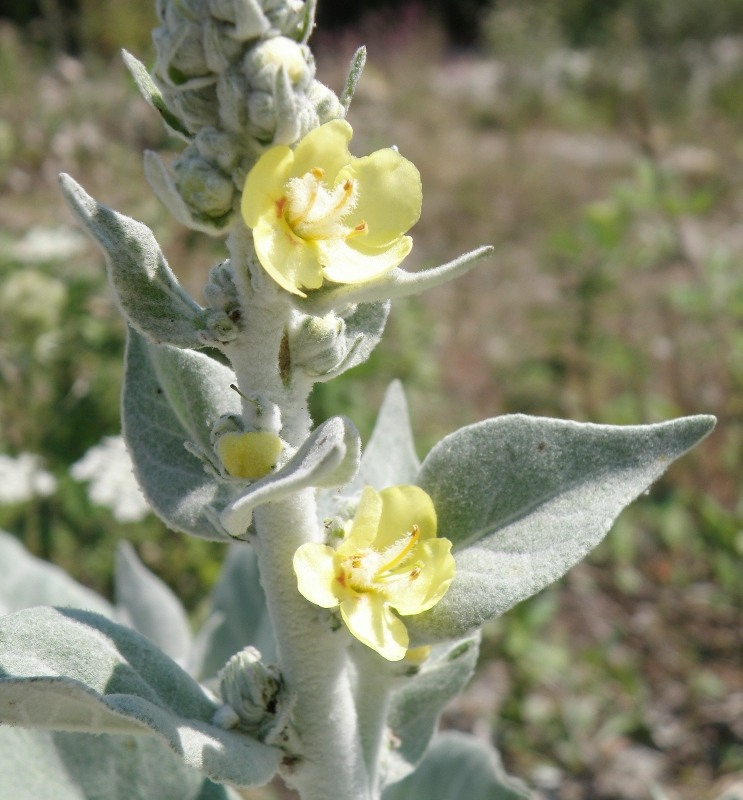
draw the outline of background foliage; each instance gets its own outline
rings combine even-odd
[[[743,590],[739,575],[743,547],[740,458],[743,441],[743,278],[742,249],[743,1],[661,0],[498,2],[492,6],[474,3],[467,34],[444,28],[421,5],[374,5],[375,13],[357,14],[339,31],[329,10],[315,37],[320,79],[338,90],[354,47],[366,41],[371,57],[351,114],[359,154],[393,142],[419,166],[426,194],[410,266],[435,264],[484,242],[496,244],[496,257],[456,284],[396,305],[383,343],[368,363],[315,391],[316,419],[343,411],[367,434],[388,380],[404,379],[421,455],[453,428],[499,413],[522,412],[601,422],[652,422],[683,413],[716,413],[718,432],[623,516],[599,551],[561,583],[513,610],[486,631],[480,672],[471,690],[446,716],[449,726],[476,730],[497,743],[509,768],[559,798],[642,798],[627,776],[638,773],[674,798],[717,797],[743,770]],[[121,526],[68,476],[68,467],[103,436],[117,432],[123,331],[105,285],[100,255],[76,235],[56,189],[56,173],[69,171],[96,197],[150,225],[184,284],[198,293],[208,266],[222,256],[219,244],[179,228],[151,196],[138,163],[143,147],[168,152],[167,136],[131,84],[115,52],[123,45],[148,61],[151,0],[120,3],[14,3],[15,24],[0,23],[0,64],[5,90],[0,97],[0,452],[38,452],[60,483],[54,496],[0,507],[0,525],[98,591],[109,592],[114,548],[120,537],[134,541],[143,559],[183,597],[195,617],[205,613],[198,603],[216,576],[224,548],[167,532],[153,519]],[[451,46],[465,40],[479,45],[466,52]]]

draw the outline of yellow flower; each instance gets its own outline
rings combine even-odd
[[[397,661],[406,656],[409,640],[405,624],[393,611],[402,616],[418,614],[431,608],[444,596],[454,576],[455,564],[449,539],[436,538],[436,514],[431,498],[417,486],[396,486],[378,492],[368,486],[364,489],[356,515],[348,527],[345,537],[336,550],[324,544],[308,543],[300,546],[293,559],[300,593],[311,602],[324,608],[340,607],[341,618],[355,637],[390,661]]]
[[[216,451],[228,474],[233,477],[248,480],[257,480],[268,474],[275,466],[282,449],[281,439],[275,434],[265,431],[240,432],[229,432],[220,436],[216,444]]]
[[[400,264],[412,249],[412,238],[404,235],[419,218],[422,198],[420,176],[416,167],[392,148],[382,149],[362,158],[354,158],[347,149],[353,132],[349,123],[337,119],[320,126],[306,135],[293,150],[286,146],[273,147],[263,154],[247,176],[242,199],[242,212],[246,225],[252,229],[257,256],[264,269],[285,290],[304,297],[304,289],[318,289],[325,279],[336,283],[353,284],[366,282],[385,273]]]

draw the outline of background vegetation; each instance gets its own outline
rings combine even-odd
[[[669,800],[722,797],[726,787],[743,779],[743,509],[740,474],[743,416],[743,0],[639,0],[471,3],[466,31],[444,28],[447,4],[443,0],[427,11],[417,4],[366,4],[341,29],[326,15],[314,39],[320,78],[338,90],[354,47],[367,42],[370,60],[351,113],[358,153],[394,142],[422,170],[425,207],[409,266],[438,263],[485,242],[497,245],[494,259],[454,285],[396,304],[386,338],[369,363],[316,391],[315,417],[347,412],[367,436],[386,383],[400,376],[409,392],[420,454],[453,428],[498,413],[523,412],[599,422],[640,423],[701,411],[719,416],[718,432],[625,514],[603,545],[565,579],[487,628],[481,670],[469,693],[447,713],[446,724],[475,730],[496,742],[510,770],[531,780],[547,797],[614,800],[651,798],[643,782],[655,782]],[[115,52],[123,45],[148,61],[151,0],[110,3],[14,3],[16,19],[0,24],[0,281],[0,453],[37,452],[60,482],[54,496],[0,507],[0,525],[98,591],[109,592],[114,543],[126,537],[199,616],[201,598],[217,573],[223,549],[165,531],[156,520],[120,525],[68,476],[69,466],[103,436],[117,432],[123,331],[103,279],[100,254],[78,237],[56,189],[57,172],[68,171],[98,199],[152,226],[173,267],[196,294],[210,264],[221,257],[220,244],[178,227],[151,196],[139,165],[143,147],[166,152],[175,147],[134,89]]]

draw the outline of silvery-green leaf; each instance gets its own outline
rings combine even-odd
[[[266,664],[275,663],[276,655],[273,631],[266,607],[265,596],[260,582],[256,555],[252,547],[245,543],[235,543],[230,547],[217,584],[210,598],[210,614],[205,624],[195,638],[194,649],[198,656],[192,672],[201,679],[213,678],[229,659],[233,655],[249,645],[256,647],[261,653]]]
[[[132,546],[126,542],[121,542],[117,549],[115,569],[115,596],[119,620],[133,628],[146,637],[181,666],[187,663],[191,647],[191,630],[185,611],[180,602],[167,585],[143,565]]]
[[[43,608],[20,611],[0,619],[0,722],[60,731],[152,735],[164,743],[186,763],[216,781],[242,786],[261,785],[273,777],[281,754],[244,734],[220,729],[211,723],[219,704],[176,664],[141,635],[102,616],[81,610]]]
[[[254,483],[239,497],[228,505],[220,516],[220,521],[225,530],[235,537],[244,535],[251,522],[253,510],[259,505],[277,500],[308,486],[324,487],[341,485],[351,480],[358,468],[360,453],[360,441],[358,432],[352,422],[344,417],[333,417],[316,428],[291,459],[278,471]]]
[[[673,461],[704,438],[714,427],[714,417],[698,416],[647,426],[607,426],[515,415],[496,418],[461,429],[440,441],[425,459],[416,482],[432,497],[438,518],[438,534],[453,541],[457,572],[448,593],[432,610],[405,620],[416,642],[458,637],[499,615],[560,577],[603,539],[620,511],[654,482]]]
[[[222,508],[232,496],[227,485],[205,471],[203,463],[183,446],[186,441],[195,441],[203,445],[208,442],[208,423],[223,414],[239,412],[239,398],[228,386],[234,378],[230,370],[202,353],[151,344],[130,328],[127,346],[122,410],[124,435],[138,481],[150,505],[170,528],[203,538],[229,540],[228,536],[212,521],[209,510]]]
[[[122,49],[122,56],[125,64],[141,94],[151,107],[159,113],[169,131],[184,141],[190,142],[192,138],[179,118],[167,108],[162,93],[155,84],[145,66],[128,51]]]
[[[490,246],[482,246],[440,266],[411,273],[398,267],[389,271],[377,279],[359,284],[329,285],[314,292],[303,304],[310,312],[322,315],[334,308],[338,308],[350,303],[371,303],[418,294],[441,285],[468,272],[482,259],[492,254],[494,248]]]
[[[79,584],[58,567],[31,555],[14,536],[0,530],[0,615],[37,605],[63,605],[91,610],[109,617],[113,616],[113,610],[106,600],[89,589]]]
[[[485,743],[471,735],[450,731],[439,735],[416,771],[400,782],[387,788],[383,794],[383,800],[465,800],[529,800],[531,793],[518,782],[506,775],[497,753]]]
[[[392,382],[386,390],[370,440],[364,449],[358,474],[349,490],[361,489],[368,484],[378,490],[395,485],[410,484],[414,482],[420,468],[420,464],[415,449],[407,402],[402,384],[397,380]]]
[[[2,726],[0,730],[0,797],[15,800],[152,800],[157,797],[184,800],[237,800],[238,795],[228,788],[211,782],[195,769],[186,766],[164,744],[149,736],[67,733]]]
[[[340,101],[344,116],[347,114],[358,83],[360,79],[366,62],[367,54],[366,46],[362,46],[356,50],[350,64],[345,86],[340,96]]]
[[[320,493],[318,497],[318,513],[321,520],[348,512],[345,505],[350,497],[358,494],[364,486],[371,486],[378,490],[395,485],[414,484],[420,465],[415,449],[407,402],[402,384],[398,381],[392,381],[386,391],[369,442],[363,449],[358,474],[340,493],[331,491]]]
[[[203,328],[202,309],[181,286],[165,260],[151,230],[144,225],[100,204],[90,196],[69,175],[62,175],[60,179],[63,192],[71,208],[105,252],[109,278],[122,312],[131,325],[153,342],[166,343],[180,347],[200,347],[202,343],[197,335],[197,330]]]
[[[276,126],[272,143],[276,145],[290,145],[298,140],[301,135],[301,124],[299,116],[300,105],[294,91],[287,67],[283,65],[276,69],[273,95],[276,106]]]
[[[367,360],[381,339],[389,313],[391,303],[385,302],[361,304],[356,307],[353,312],[343,317],[345,324],[344,336],[347,353],[342,362],[336,367],[321,375],[313,376],[316,382],[326,382]]]
[[[145,346],[160,386],[172,410],[190,440],[207,452],[211,450],[211,424],[222,416],[230,414],[241,415],[241,401],[239,395],[230,387],[236,380],[232,370],[204,353],[167,346],[152,345],[145,342]]]
[[[304,16],[301,29],[298,33],[298,39],[302,44],[306,44],[315,26],[315,19],[317,3],[317,0],[306,0],[304,7]]]
[[[401,779],[413,771],[422,758],[437,728],[439,717],[445,705],[462,691],[471,678],[478,658],[480,637],[479,633],[473,637],[453,643],[435,646],[429,656],[422,664],[419,672],[405,680],[392,694],[388,723],[398,745],[389,753],[385,784],[391,784]]]

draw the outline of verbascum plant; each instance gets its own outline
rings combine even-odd
[[[226,574],[194,655],[182,621],[182,615],[128,555],[119,579],[127,615],[108,614],[102,600],[81,599],[82,609],[22,608],[0,620],[0,722],[61,732],[53,738],[6,728],[4,774],[16,797],[56,797],[60,786],[76,785],[66,796],[119,797],[106,776],[119,775],[129,797],[229,797],[279,776],[305,800],[377,800],[529,797],[527,788],[505,776],[495,754],[471,737],[450,735],[431,745],[441,710],[467,683],[476,662],[480,627],[564,574],[602,540],[618,513],[711,430],[715,420],[702,415],[649,426],[611,427],[515,415],[490,419],[455,431],[418,462],[401,386],[390,386],[371,438],[364,449],[352,420],[337,416],[315,425],[307,409],[311,388],[367,360],[383,333],[391,300],[439,285],[467,271],[493,248],[482,247],[439,267],[411,273],[400,267],[414,244],[409,232],[420,216],[422,191],[413,157],[390,146],[358,158],[349,153],[352,130],[345,118],[365,57],[358,51],[340,97],[316,81],[307,41],[313,25],[313,4],[289,0],[159,0],[153,75],[129,54],[125,59],[142,93],[186,146],[170,166],[146,153],[146,175],[158,195],[182,224],[226,238],[227,257],[208,272],[202,307],[181,287],[148,228],[94,201],[67,175],[61,185],[71,207],[106,253],[109,280],[129,329],[123,397],[123,433],[139,484],[151,508],[175,531],[231,544]],[[53,762],[24,795],[24,751]]]

